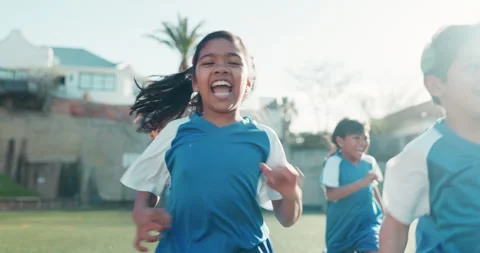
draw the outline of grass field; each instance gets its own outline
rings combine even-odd
[[[79,211],[77,212],[8,212],[0,213],[0,253],[7,253],[134,253],[132,246],[134,228],[130,217],[130,213],[125,211]],[[325,217],[320,214],[305,214],[294,227],[287,229],[280,226],[272,215],[267,214],[266,218],[270,227],[272,240],[275,252],[280,253],[321,253],[324,246],[324,239]],[[410,244],[407,252],[412,252],[413,248]]]

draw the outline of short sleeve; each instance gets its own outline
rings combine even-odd
[[[328,157],[325,163],[322,174],[321,173],[320,182],[321,184],[327,187],[336,188],[340,186],[339,182],[340,172],[340,167],[342,159],[336,155],[335,155]]]
[[[287,160],[285,152],[283,147],[276,133],[270,128],[266,126],[258,124],[258,127],[263,130],[264,130],[268,137],[269,141],[270,151],[266,163],[270,168],[274,169],[280,166],[286,166],[292,169],[297,170],[300,176],[300,181],[303,181],[304,174],[297,168],[289,164]],[[259,181],[257,193],[257,202],[264,208],[269,210],[273,209],[271,202],[273,200],[278,200],[282,199],[281,194],[270,188],[266,183],[266,179],[262,176]]]
[[[372,170],[377,176],[377,181],[379,182],[383,182],[384,179],[382,171],[375,158],[372,157]]]
[[[399,154],[387,162],[385,174],[385,179],[383,189],[383,195],[386,211],[401,223],[408,225],[421,216],[428,214],[430,212],[429,197],[429,189],[427,156],[431,147],[438,137],[434,132],[424,134],[418,139],[411,143]]]
[[[383,182],[384,178],[383,179],[383,174],[379,165],[374,157],[369,155],[365,155],[365,159],[367,162],[371,164],[371,171],[373,171],[377,176],[377,180],[372,183],[374,184],[372,185],[377,186],[379,182]]]
[[[137,191],[141,191],[150,192],[158,196],[161,196],[165,186],[169,184],[170,178],[170,174],[165,161],[165,154],[170,148],[171,143],[175,136],[180,122],[173,121],[165,127],[150,144],[147,148],[133,163],[126,171],[120,179],[121,183],[130,188]]]

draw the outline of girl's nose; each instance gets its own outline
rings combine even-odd
[[[217,63],[215,64],[214,73],[217,74],[224,74],[229,72],[229,70],[226,63],[220,62],[222,63]]]

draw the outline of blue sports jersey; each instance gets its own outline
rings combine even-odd
[[[382,212],[379,204],[375,198],[374,191],[375,182],[366,187],[361,189],[342,199],[334,201],[328,201],[327,206],[326,245],[329,253],[344,252],[352,252],[356,250],[360,252],[374,251],[378,251],[378,234],[382,219]],[[371,171],[377,172],[378,180],[382,181],[382,174],[374,158],[368,155],[364,155],[357,165],[354,164],[343,158],[341,153],[337,153],[327,159],[324,168],[321,179],[321,184],[327,187],[336,188],[348,185],[362,179]]]
[[[418,253],[435,253],[446,252],[451,253],[480,252],[480,199],[477,195],[480,191],[480,145],[463,139],[450,129],[441,119],[432,127],[406,146],[400,154],[389,161],[387,165],[384,193],[386,207],[391,215],[404,224],[409,224],[419,217],[416,233]]]
[[[173,219],[171,227],[159,242],[156,252],[200,253],[205,252],[249,252],[253,253],[272,252],[269,240],[269,231],[263,219],[260,205],[271,205],[270,201],[281,199],[281,195],[268,187],[259,168],[259,163],[264,162],[272,168],[287,164],[284,151],[278,138],[272,129],[254,122],[246,116],[242,121],[222,127],[218,127],[197,114],[173,121],[166,126],[144,152],[125,173],[121,180],[123,184],[138,191],[148,191],[160,196],[165,186],[169,184],[169,196],[166,207]]]

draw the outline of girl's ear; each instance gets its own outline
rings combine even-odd
[[[251,78],[250,77],[247,81],[246,89],[246,93],[249,93],[251,91],[252,87],[252,83],[253,83]]]
[[[426,88],[432,97],[440,97],[444,94],[445,90],[445,86],[443,82],[437,77],[432,75],[430,75],[424,78],[424,84]]]
[[[341,136],[336,136],[336,141],[338,145],[340,148],[340,149],[344,146],[344,142],[345,142],[344,138],[340,137]]]
[[[194,92],[198,92],[198,84],[196,79],[195,76],[193,76],[191,77],[192,83],[192,89]]]
[[[247,83],[246,92],[250,92],[252,89],[254,84],[255,84],[256,75],[255,68],[254,59],[251,55],[250,58],[247,64],[249,64],[249,66],[248,71],[249,71]]]

